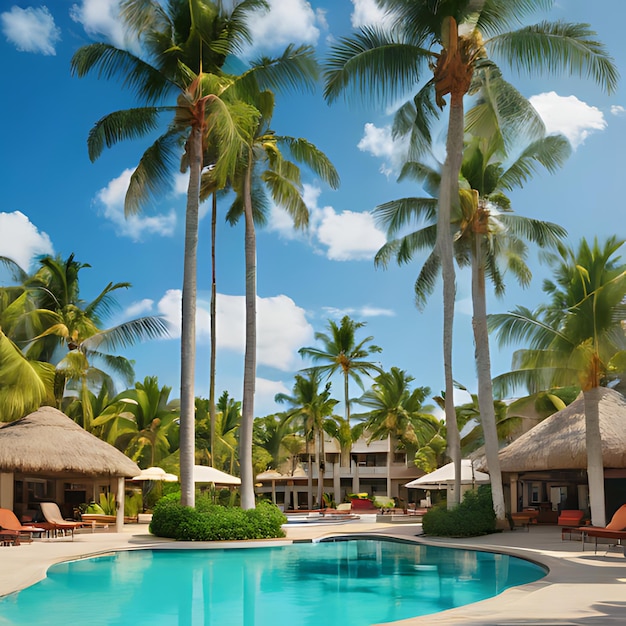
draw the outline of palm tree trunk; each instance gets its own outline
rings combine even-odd
[[[210,369],[209,402],[210,432],[211,466],[214,467],[214,452],[216,420],[215,391],[216,363],[216,352],[217,348],[216,343],[216,233],[217,199],[215,191],[212,195],[211,234],[211,269],[212,273],[211,292],[210,315]]]
[[[202,153],[202,128],[193,126],[188,140],[190,173],[187,196],[182,304],[181,331],[181,386],[180,409],[180,461],[181,505],[195,507],[195,487],[193,477],[193,468],[195,460],[195,401],[194,386],[195,380],[197,271],[197,251],[200,178],[203,158]]]
[[[256,367],[256,241],[253,217],[251,192],[252,156],[249,154],[249,166],[245,180],[244,201],[245,229],[245,254],[246,276],[245,282],[246,336],[242,408],[242,416],[240,430],[241,499],[241,505],[243,509],[255,509],[253,466],[252,467],[252,445]]]
[[[437,227],[437,248],[442,269],[443,289],[443,340],[445,391],[445,416],[448,444],[448,453],[455,466],[455,485],[452,506],[460,503],[461,464],[460,440],[454,403],[454,385],[452,365],[453,327],[456,288],[451,225],[452,204],[459,202],[458,178],[461,166],[463,149],[463,119],[464,115],[463,97],[453,94],[451,98],[446,148],[447,156],[443,167],[440,188]]]
[[[487,322],[485,276],[482,240],[483,234],[476,233],[474,240],[474,250],[472,256],[472,277],[473,327],[475,347],[475,354],[478,382],[478,400],[481,423],[485,442],[485,452],[491,480],[493,507],[498,522],[504,522],[506,517],[502,479],[498,454],[499,448],[493,397],[490,360],[489,340]]]
[[[344,371],[344,388],[345,410],[345,415],[348,426],[350,425],[350,409],[349,388],[349,384],[348,373]]]
[[[604,482],[604,473],[601,436],[599,418],[600,387],[595,387],[583,391],[585,417],[588,479],[591,516],[592,525],[604,527],[606,522]]]

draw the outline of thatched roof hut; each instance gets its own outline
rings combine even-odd
[[[581,393],[574,402],[546,419],[499,452],[500,465],[502,472],[531,472],[551,470],[587,469],[584,403]],[[599,400],[599,417],[605,468],[626,468],[626,400],[623,395],[612,389],[603,388],[595,391]]]
[[[119,450],[89,433],[64,414],[53,407],[45,406],[32,413],[16,421],[7,424],[0,428],[0,472],[58,475],[64,475],[132,477],[140,473],[139,467]]]

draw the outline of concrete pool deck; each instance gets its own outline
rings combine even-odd
[[[443,540],[416,537],[421,531],[420,524],[381,523],[362,519],[351,523],[336,524],[300,524],[286,527],[287,540],[244,542],[251,546],[283,545],[286,541],[306,541],[331,536],[350,534],[382,535],[440,545],[499,551],[533,560],[550,568],[548,575],[537,582],[510,589],[491,599],[439,613],[395,622],[396,626],[418,626],[424,624],[466,624],[507,626],[527,624],[546,626],[590,626],[626,623],[626,562],[622,547],[599,546],[597,554],[589,544],[583,553],[580,541],[562,541],[560,527],[534,526],[527,531],[521,529],[470,539]],[[174,542],[153,537],[149,534],[147,525],[125,525],[123,533],[99,531],[77,533],[73,541],[69,538],[35,540],[30,544],[0,548],[0,595],[9,594],[34,583],[44,577],[48,567],[55,563],[119,550],[149,548],[223,548],[233,546],[242,547],[242,542],[222,542],[213,544]]]

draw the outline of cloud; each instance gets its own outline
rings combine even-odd
[[[124,319],[133,319],[147,315],[151,314],[154,305],[154,301],[151,299],[144,299],[134,303],[125,309],[124,314]]]
[[[352,26],[356,28],[369,25],[380,25],[384,20],[385,12],[378,7],[376,0],[351,0],[354,7],[351,17]]]
[[[602,131],[606,129],[607,123],[602,112],[598,108],[589,105],[572,95],[566,97],[560,96],[553,91],[532,96],[529,100],[538,112],[543,120],[548,133],[561,133],[565,135],[575,149],[585,141],[589,135],[595,131]]]
[[[610,113],[613,115],[617,116],[621,116],[625,114],[626,110],[623,106],[619,105],[612,105],[610,109]]]
[[[254,43],[254,50],[248,49],[242,54],[248,58],[259,50],[278,50],[284,48],[290,43],[315,45],[319,39],[320,29],[316,24],[323,28],[327,27],[324,11],[314,12],[309,2],[305,0],[268,0],[271,9],[266,12],[257,12],[248,24]]]
[[[381,172],[388,177],[395,172],[398,172],[406,156],[408,139],[394,140],[392,137],[391,126],[385,126],[380,128],[371,123],[366,123],[364,127],[364,135],[357,145],[360,150],[382,159]]]
[[[73,5],[70,10],[70,17],[76,22],[82,24],[87,34],[91,36],[96,36],[101,35],[116,47],[123,48],[128,48],[129,44],[129,40],[125,33],[119,14],[119,0],[82,0],[82,2]]]
[[[255,415],[266,415],[278,411],[283,411],[285,407],[280,408],[275,402],[274,398],[278,393],[291,394],[291,390],[281,381],[274,381],[258,377],[257,376],[255,390]]]
[[[346,308],[340,309],[332,307],[323,307],[323,309],[327,315],[336,319],[340,319],[347,315],[354,318],[368,318],[384,316],[392,317],[396,315],[396,314],[393,310],[374,307],[367,305],[359,308]]]
[[[298,366],[300,359],[297,350],[313,340],[313,329],[306,319],[305,310],[296,305],[292,299],[284,295],[265,298],[257,297],[257,362],[286,372]],[[230,350],[243,354],[245,350],[245,297],[218,294],[216,306],[217,312],[216,322],[218,350]],[[159,313],[165,317],[170,325],[170,336],[179,338],[181,327],[181,290],[169,290],[158,303]],[[209,302],[199,300],[196,319],[198,340],[209,341]]]
[[[344,211],[338,214],[330,207],[325,207],[322,211],[322,216],[317,232],[318,239],[321,244],[327,246],[327,257],[331,260],[343,261],[354,260],[371,260],[378,250],[385,244],[386,240],[385,234],[376,227],[373,216],[367,212],[360,213],[349,211]]]
[[[10,11],[0,14],[2,25],[2,32],[10,43],[14,44],[18,51],[40,53],[46,55],[56,55],[55,44],[61,39],[61,31],[55,24],[54,20],[48,9],[44,6],[37,8],[30,7],[23,9],[17,6],[12,6]]]
[[[133,170],[126,169],[116,178],[110,181],[108,185],[97,193],[96,200],[102,205],[104,217],[115,225],[117,234],[128,237],[135,241],[141,240],[145,234],[156,234],[162,236],[169,236],[173,234],[176,223],[176,216],[173,210],[168,213],[155,216],[142,216],[136,215],[126,218],[124,214],[124,199]]]
[[[4,256],[13,260],[23,269],[28,271],[34,259],[40,255],[54,255],[54,250],[50,239],[47,234],[38,230],[23,213],[16,211],[12,213],[0,213],[0,256]]]
[[[307,240],[315,247],[321,247],[329,260],[341,261],[358,260],[371,260],[386,240],[385,234],[377,228],[371,213],[344,211],[339,213],[331,206],[318,207],[318,202],[321,191],[320,187],[304,184],[303,198],[310,212],[309,229],[305,233],[294,230],[292,220],[284,210],[274,206],[270,215],[269,229],[279,233],[283,238]]]

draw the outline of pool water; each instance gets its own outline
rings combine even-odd
[[[518,558],[490,553],[383,540],[358,540],[297,544],[281,547],[219,550],[144,550],[125,552],[55,565],[48,570],[47,578],[28,588],[0,599],[0,625],[44,624],[50,626],[80,623],[96,626],[128,625],[303,626],[367,626],[450,609],[497,595],[509,587],[535,581],[547,573],[542,567]]]

